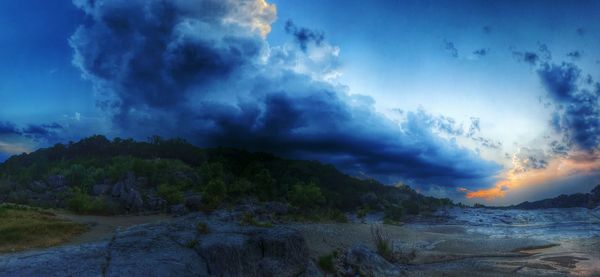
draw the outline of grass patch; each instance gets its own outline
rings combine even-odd
[[[374,244],[375,244],[378,254],[387,260],[393,263],[394,259],[392,248],[391,245],[391,241],[388,234],[384,230],[382,225],[371,225],[371,236]]]
[[[186,243],[186,247],[192,249],[198,244],[198,241],[196,240],[191,240]]]
[[[253,226],[265,228],[272,228],[273,226],[274,225],[270,222],[266,221],[259,221],[255,219],[251,213],[245,213],[240,221],[240,225],[245,226]]]
[[[0,253],[5,252],[13,252],[36,248],[41,248],[54,246],[67,241],[74,236],[82,233],[88,230],[86,226],[68,221],[59,219],[54,214],[37,209],[30,208],[25,206],[9,205],[0,205]]]
[[[206,223],[202,222],[198,222],[196,226],[198,233],[203,234],[208,234],[210,232],[209,227]]]

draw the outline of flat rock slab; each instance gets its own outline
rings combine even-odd
[[[109,241],[96,243],[74,246],[70,246],[47,249],[47,250],[7,255],[0,257],[0,276],[98,276],[102,276],[107,263]]]
[[[301,276],[309,271],[308,248],[304,239],[298,231],[285,227],[263,228],[241,226],[228,220],[196,214],[180,218],[172,222],[139,225],[123,230],[118,230],[111,239],[97,243],[59,247],[23,253],[0,256],[0,276],[183,276]],[[199,231],[198,224],[207,225],[209,232]]]

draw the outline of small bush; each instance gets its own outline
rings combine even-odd
[[[187,248],[194,248],[198,243],[198,241],[196,240],[191,240],[187,242],[186,245]]]
[[[404,216],[405,212],[404,208],[401,206],[394,205],[392,206],[387,207],[384,211],[384,219],[389,221],[390,222],[398,222],[402,220]]]
[[[318,262],[318,264],[325,272],[330,273],[335,273],[335,265],[334,265],[337,254],[337,253],[338,252],[334,251],[328,255],[323,256],[319,257]]]
[[[357,217],[361,219],[365,217],[369,212],[370,210],[369,208],[365,206],[366,207],[362,207],[358,209],[357,213]]]
[[[393,262],[393,254],[391,246],[391,242],[388,234],[384,230],[382,225],[371,225],[371,235],[373,242],[376,247],[378,253],[388,261]]]
[[[207,224],[203,222],[199,222],[198,224],[197,222],[196,228],[198,232],[198,233],[203,234],[208,234],[210,230]]]
[[[327,211],[326,216],[327,219],[338,223],[347,223],[348,221],[348,219],[344,213],[339,210],[335,209],[332,209]]]
[[[70,210],[77,213],[86,214],[103,214],[108,215],[117,213],[119,208],[115,205],[112,205],[107,199],[100,197],[93,197],[82,191],[78,189],[75,189],[70,199],[67,200],[67,205]]]
[[[183,194],[179,189],[177,186],[171,185],[165,183],[160,185],[159,185],[157,190],[157,194],[168,202],[168,204],[172,205],[181,203],[183,200]]]
[[[220,178],[216,178],[209,181],[205,188],[204,193],[204,197],[206,201],[206,205],[212,208],[218,207],[225,199],[227,192],[225,182]]]
[[[305,184],[301,182],[294,185],[288,195],[291,204],[304,210],[313,209],[319,206],[325,202],[325,199],[322,193],[320,188],[314,183]]]
[[[253,226],[265,228],[269,228],[273,227],[273,224],[270,222],[264,222],[256,220],[251,213],[245,213],[242,218],[240,222],[241,225],[246,226]]]
[[[416,200],[407,200],[409,201],[404,201],[403,204],[402,204],[407,214],[414,215],[420,214],[419,213],[420,209],[419,204]]]

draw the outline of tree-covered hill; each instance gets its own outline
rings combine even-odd
[[[165,139],[154,137],[145,142],[117,138],[112,141],[103,136],[92,136],[73,143],[63,144],[12,157],[0,165],[0,202],[12,202],[47,207],[63,207],[84,213],[115,213],[162,210],[184,205],[191,209],[213,209],[218,207],[229,206],[251,199],[261,202],[289,203],[294,211],[300,214],[325,214],[335,216],[347,211],[358,211],[363,214],[368,211],[384,211],[389,219],[400,220],[403,216],[430,211],[444,205],[452,205],[450,200],[423,196],[406,186],[386,186],[374,180],[365,180],[345,175],[332,166],[313,161],[283,159],[266,153],[253,153],[242,150],[227,148],[201,149],[181,139]]]
[[[588,208],[592,209],[600,206],[600,184],[593,189],[588,193],[579,193],[567,195],[564,194],[553,198],[545,199],[531,202],[527,201],[510,207],[510,208],[523,209],[539,209],[562,208],[566,208],[581,207]]]

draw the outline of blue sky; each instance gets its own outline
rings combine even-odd
[[[404,182],[427,194],[450,197],[459,201],[504,204],[565,193],[587,191],[600,181],[598,84],[600,52],[596,46],[600,42],[599,1],[386,1],[212,1],[208,0],[144,1],[60,1],[25,0],[0,2],[0,135],[0,158],[97,133],[143,139],[151,135],[181,136],[201,146],[227,145],[272,152],[286,157],[320,159],[354,175],[375,177],[387,183]]]

